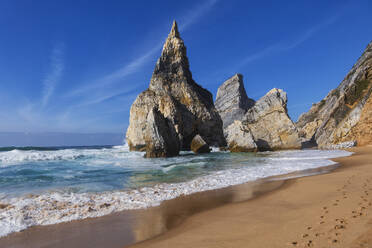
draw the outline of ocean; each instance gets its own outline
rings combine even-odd
[[[124,210],[144,208],[159,205],[162,201],[197,192],[221,188],[256,180],[262,178],[331,165],[335,163],[328,159],[351,155],[349,152],[337,150],[302,150],[250,153],[232,153],[213,149],[211,153],[196,155],[191,152],[182,152],[180,156],[172,158],[145,159],[142,152],[129,152],[128,145],[118,146],[61,147],[28,147],[20,148],[14,147],[0,148],[0,237],[36,225],[46,225],[92,217],[97,217]]]

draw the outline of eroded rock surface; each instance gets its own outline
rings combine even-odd
[[[297,129],[287,113],[287,95],[283,90],[274,88],[256,102],[254,106],[248,110],[243,119],[242,124],[248,127],[252,134],[259,150],[268,150],[291,149],[297,149],[301,148],[301,140],[299,137]]]
[[[230,124],[225,130],[226,136],[226,140],[228,144],[228,149],[232,152],[254,152],[258,150],[258,148],[255,142],[251,132],[249,128],[247,126],[243,125],[241,121],[234,121],[234,123]]]
[[[371,131],[371,121],[370,117],[372,104],[371,105],[372,79],[372,41],[353,67],[338,87],[330,92],[325,98],[318,103],[314,104],[308,112],[301,115],[296,125],[301,131],[302,136],[312,140],[317,143],[320,148],[331,148],[335,145],[347,142],[355,142],[359,145],[372,144]]]
[[[149,88],[143,92],[137,97],[130,110],[130,123],[126,135],[126,139],[131,150],[142,151],[146,149],[145,131],[147,128],[147,118],[150,111],[155,107],[169,122],[174,128],[178,136],[181,145],[181,149],[189,150],[192,139],[198,133],[209,146],[225,146],[225,141],[222,126],[222,121],[213,103],[212,93],[198,85],[193,79],[189,67],[189,63],[186,53],[186,48],[183,41],[180,37],[176,22],[174,22],[170,33],[163,47],[162,53],[156,64],[150,83]]]
[[[178,156],[180,149],[180,142],[178,136],[174,127],[171,122],[167,119],[154,107],[147,115],[147,123],[145,135],[146,148],[146,152],[145,157],[149,158],[162,157],[167,157]]]
[[[218,88],[215,106],[219,113],[223,122],[223,127],[225,129],[236,120],[241,120],[249,108],[253,106],[255,102],[253,99],[248,98],[243,82],[243,76],[240,74],[236,74],[226,81]]]

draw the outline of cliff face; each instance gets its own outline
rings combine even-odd
[[[248,98],[243,82],[243,76],[240,74],[236,74],[226,81],[218,88],[217,95],[215,103],[216,108],[220,115],[223,122],[223,127],[225,129],[236,120],[241,120],[249,108],[253,106],[255,102],[253,99]]]
[[[371,102],[370,98],[372,90],[372,41],[353,67],[338,87],[330,92],[325,98],[318,103],[313,105],[307,113],[302,114],[296,124],[300,131],[301,136],[310,139],[320,147],[323,148],[331,147],[336,144],[341,144],[345,142],[356,141],[358,145],[371,143],[372,138],[368,135],[372,127],[370,118],[371,108]]]
[[[189,63],[186,53],[186,48],[183,41],[180,37],[176,22],[174,22],[170,33],[163,47],[162,53],[156,64],[150,83],[149,88],[140,94],[132,105],[130,112],[130,124],[127,131],[126,138],[131,150],[144,150],[146,146],[146,124],[147,116],[154,107],[169,121],[179,137],[181,149],[190,149],[191,142],[195,135],[199,134],[208,145],[219,146],[224,146],[225,142],[222,129],[222,121],[213,103],[212,94],[194,81],[189,68]]]

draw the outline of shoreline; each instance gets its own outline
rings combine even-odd
[[[46,247],[80,247],[88,243],[90,247],[100,247],[104,245],[107,247],[122,247],[126,245],[136,245],[143,242],[146,243],[155,238],[160,237],[177,228],[188,218],[198,213],[215,209],[225,205],[255,200],[259,196],[290,185],[293,178],[316,175],[330,172],[337,168],[337,164],[333,165],[300,171],[282,175],[268,177],[254,181],[219,189],[205,191],[192,194],[165,201],[160,206],[137,210],[126,210],[100,217],[77,220],[69,222],[43,226],[34,226],[20,232],[10,234],[0,239],[0,246],[4,245],[7,247],[27,247],[39,247],[41,243]],[[92,232],[96,234],[94,238],[90,237]],[[52,235],[45,236],[45,232]],[[106,240],[100,244],[100,240]],[[150,227],[147,223],[151,223]],[[65,237],[67,241],[63,240]]]
[[[255,198],[247,201],[228,204],[203,212],[191,216],[180,225],[158,237],[129,246],[134,248],[169,247],[263,247],[337,247],[354,248],[371,247],[372,241],[372,191],[372,146],[352,148],[347,150],[354,152],[353,156],[331,159],[341,165],[329,173],[291,179],[286,180],[284,186]]]

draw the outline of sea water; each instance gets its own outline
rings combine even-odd
[[[335,150],[305,150],[255,153],[234,153],[224,152],[214,149],[211,153],[196,155],[191,152],[183,152],[177,157],[169,158],[147,159],[143,158],[144,153],[138,152],[129,152],[128,146],[37,148],[33,147],[23,148],[0,148],[0,237],[10,233],[22,230],[34,225],[45,225],[92,217],[102,216],[118,211],[143,208],[159,205],[162,201],[197,192],[221,188],[275,175],[279,175],[335,164],[328,159],[336,157],[349,156],[350,152]]]

